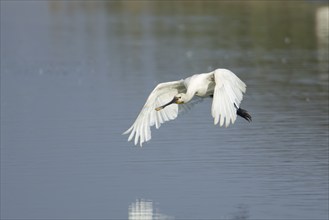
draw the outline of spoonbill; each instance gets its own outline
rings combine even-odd
[[[217,69],[208,73],[195,74],[189,77],[188,78],[170,82],[159,83],[150,94],[137,118],[130,128],[122,134],[130,134],[127,141],[131,141],[134,137],[134,144],[137,145],[139,141],[140,146],[151,139],[151,127],[154,126],[158,129],[162,123],[175,119],[179,113],[189,109],[194,105],[205,98],[212,98],[211,114],[214,119],[214,125],[218,124],[226,127],[234,123],[238,115],[250,122],[251,120],[251,115],[245,110],[239,107],[246,89],[246,84],[239,79],[234,73],[227,69]]]

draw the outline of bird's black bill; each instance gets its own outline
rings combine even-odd
[[[252,117],[251,116],[246,110],[239,108],[237,110],[237,115],[238,115],[243,118],[249,122],[253,121],[252,120]]]
[[[161,111],[159,110],[163,109],[169,105],[174,104],[172,103],[176,103],[177,99],[175,96],[171,101],[164,105],[159,107],[155,108],[156,111]]]

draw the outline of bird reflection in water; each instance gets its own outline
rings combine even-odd
[[[235,217],[231,218],[233,220],[245,220],[249,219],[249,215],[248,206],[244,204],[240,204],[239,206],[238,204],[237,210],[234,214],[233,216]]]
[[[176,219],[172,216],[170,216],[160,213],[159,210],[154,208],[153,201],[149,200],[141,199],[137,199],[137,200],[129,205],[128,215],[128,219],[131,220],[171,220]],[[236,212],[232,213],[234,215],[231,217],[222,217],[219,219],[240,220],[245,220],[249,219],[249,214],[248,207],[244,204],[240,204],[237,208]]]
[[[132,220],[171,220],[175,218],[171,216],[168,216],[159,212],[159,210],[154,208],[153,205],[153,201],[149,200],[141,199],[137,199],[136,201],[129,205],[128,216],[130,217],[127,219]]]

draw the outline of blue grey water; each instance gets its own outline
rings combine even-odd
[[[294,1],[290,2],[270,1],[227,2],[223,1],[155,1],[1,1],[1,219],[218,219],[328,219],[328,3],[324,1]],[[207,99],[187,113],[153,131],[151,141],[140,147],[134,145],[121,135],[134,121],[149,94],[158,83],[184,78],[196,73],[207,72],[216,68],[229,68],[249,85],[241,105],[253,115],[252,124],[240,118],[229,128],[214,126],[210,111],[211,102]]]

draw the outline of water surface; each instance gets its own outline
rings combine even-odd
[[[219,1],[201,2],[147,2],[124,1],[120,2],[58,1],[1,1],[1,219],[8,219],[127,219],[265,219],[328,219],[328,5],[321,1],[268,2],[264,1],[234,2]],[[227,129],[214,126],[210,113],[210,100],[205,101],[174,121],[165,124],[158,130],[153,130],[151,142],[144,144],[142,148],[133,146],[122,134],[133,122],[147,97],[157,83],[185,78],[194,73],[206,72],[218,67],[232,69],[248,86],[242,106],[252,114],[254,120],[250,124],[241,119]]]

